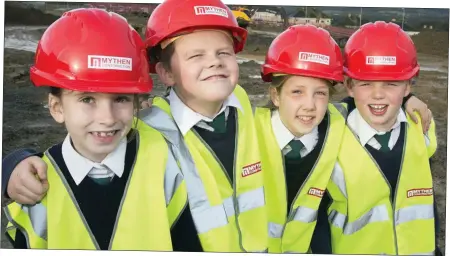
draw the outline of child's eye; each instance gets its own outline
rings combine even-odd
[[[397,84],[392,83],[388,83],[388,86],[397,86]]]
[[[300,94],[301,92],[301,90],[293,90],[292,93],[295,94]]]
[[[221,55],[231,55],[231,53],[223,51],[223,52],[218,53]]]
[[[84,103],[89,103],[87,104],[92,103],[94,102],[94,98],[92,97],[84,97],[79,100]]]
[[[116,102],[130,102],[132,101],[131,97],[127,96],[119,96],[118,98],[117,96]]]
[[[200,57],[203,55],[199,54],[195,54],[197,55],[193,55],[188,58],[189,59],[198,58],[196,57]]]
[[[322,96],[327,96],[327,92],[324,92],[320,91],[316,93]]]

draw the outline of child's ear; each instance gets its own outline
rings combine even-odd
[[[160,79],[165,85],[170,86],[174,86],[175,84],[175,80],[172,72],[166,69],[162,63],[163,62],[158,62],[155,67],[157,73]]]
[[[52,94],[49,94],[48,101],[48,105],[50,112],[50,113],[56,122],[60,123],[64,123],[64,114],[62,105],[61,98],[56,96]]]
[[[411,80],[406,83],[406,87],[404,97],[405,97],[410,94],[411,90],[412,80]]]
[[[280,104],[280,101],[278,92],[276,88],[274,87],[270,87],[269,90],[271,100],[276,107],[278,108]]]

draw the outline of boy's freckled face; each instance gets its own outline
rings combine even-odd
[[[175,41],[175,51],[172,57],[171,62],[172,73],[179,92],[188,97],[194,97],[206,102],[216,102],[225,100],[234,90],[238,80],[239,74],[239,70],[231,38],[220,31],[200,31],[185,35]]]
[[[357,108],[366,122],[375,129],[379,131],[386,131],[392,128],[397,118],[398,113],[401,107],[404,97],[408,95],[410,91],[410,85],[409,81],[365,81],[353,80],[347,88],[349,95],[355,99],[355,104]]]

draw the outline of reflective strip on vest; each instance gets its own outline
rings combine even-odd
[[[294,215],[294,217],[289,221],[288,222],[292,221],[296,221],[305,223],[309,223],[313,222],[317,220],[318,211],[307,207],[299,206],[301,207],[296,208]],[[273,222],[269,222],[268,230],[269,232],[269,236],[272,238],[281,238],[284,228],[284,226]]]
[[[22,204],[22,210],[28,214],[34,231],[38,236],[45,240],[47,240],[47,210],[45,206],[41,203],[40,203],[33,206],[23,206]]]
[[[345,119],[347,118],[348,114],[348,110],[344,104],[342,103],[333,103],[333,105],[342,115]]]
[[[224,201],[222,205],[213,206],[209,206],[209,201],[201,202],[202,206],[199,206],[199,211],[191,213],[195,223],[199,234],[205,233],[215,228],[224,226],[228,224],[228,217],[235,215],[235,212],[232,197],[227,197]],[[262,187],[242,194],[238,197],[239,211],[241,213],[260,207],[264,206],[264,196]],[[222,214],[225,213],[225,216]],[[223,211],[225,208],[225,212]]]
[[[297,221],[306,223],[310,223],[316,221],[317,219],[318,211],[307,207],[300,206],[295,210],[295,214],[293,220],[291,221]]]
[[[434,217],[434,210],[433,205],[429,205],[425,204],[427,205],[415,205],[403,208],[400,209],[395,212],[395,225],[398,225],[407,222],[416,220],[433,219]]]
[[[176,161],[173,155],[169,153],[168,156],[165,173],[164,182],[165,198],[166,202],[166,206],[168,206],[175,193],[181,184],[183,180],[183,177],[180,171]]]
[[[331,179],[336,186],[337,184],[337,186],[344,197],[347,198],[346,185],[345,181],[345,177],[342,169],[340,166],[336,166],[333,171],[331,177]]]
[[[157,106],[153,107],[140,112],[140,120],[160,131],[169,142],[170,148],[179,162],[186,183],[188,194],[188,199],[191,212],[198,234],[204,233],[216,228],[224,226],[228,224],[228,217],[235,215],[235,207],[231,197],[225,199],[220,205],[212,206],[208,200],[204,185],[199,175],[194,162],[192,158],[181,134],[173,119],[165,112]],[[237,200],[240,213],[254,209],[265,205],[263,187],[246,192],[238,196]]]
[[[433,252],[419,253],[415,253],[410,255],[433,255],[434,256],[435,255],[435,251],[431,251]]]
[[[343,229],[343,234],[350,235],[358,231],[368,224],[374,222],[389,221],[389,214],[387,209],[385,205],[380,205],[373,208],[360,217],[359,219],[352,222],[348,222],[347,216],[338,212],[334,210],[330,211],[329,219],[332,224],[337,227]]]
[[[269,237],[274,238],[281,238],[283,231],[284,227],[283,225],[272,222],[269,222],[269,223],[268,227]]]
[[[348,222],[347,216],[338,212],[334,210],[331,211],[329,217],[331,224],[339,228],[343,229],[343,234],[350,235],[364,228],[367,224],[376,222],[389,221],[389,214],[387,209],[385,205],[378,205],[370,210],[359,218],[359,219],[352,222]],[[434,212],[433,205],[416,205],[400,209],[395,212],[395,225],[399,225],[406,222],[417,220],[432,219],[434,216]]]

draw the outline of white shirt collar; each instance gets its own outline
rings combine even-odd
[[[65,139],[62,145],[62,155],[69,172],[77,185],[79,185],[82,181],[88,174],[93,168],[105,168],[105,166],[112,171],[119,177],[121,177],[124,171],[125,156],[127,144],[127,138],[123,138],[116,149],[105,157],[105,159],[100,163],[95,163],[79,154],[73,147],[70,140],[70,135],[68,134]]]
[[[169,94],[167,98],[170,103],[170,109],[173,117],[183,136],[193,127],[199,122],[203,120],[209,122],[213,121],[213,119],[204,116],[194,111],[183,103],[174,90],[172,89]],[[243,112],[244,111],[237,97],[233,93],[226,99],[222,106],[220,110],[214,117],[220,114],[229,106],[235,107],[239,109]]]
[[[377,134],[381,135],[386,133],[384,132],[378,132],[367,123],[361,115],[358,109],[354,109],[349,115],[347,121],[348,125],[354,132],[359,138],[361,144],[364,146]],[[391,129],[394,129],[400,126],[402,122],[407,122],[406,115],[402,109],[400,109],[395,122]]]
[[[308,152],[312,151],[317,143],[318,137],[318,126],[314,127],[310,133],[304,135],[297,139],[287,128],[283,123],[280,118],[278,110],[272,112],[271,122],[272,124],[272,128],[279,146],[280,150],[284,149],[289,142],[294,139],[299,140],[302,142]]]

